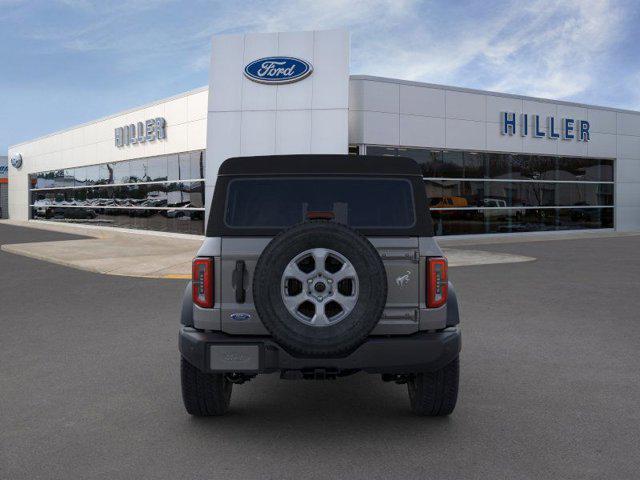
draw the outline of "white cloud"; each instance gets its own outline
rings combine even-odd
[[[531,21],[513,34],[496,42],[498,53],[505,44],[515,43],[519,48],[494,56],[486,55],[498,79],[489,87],[501,91],[524,91],[535,96],[562,98],[570,97],[585,91],[590,87],[597,71],[594,67],[598,62],[594,59],[608,48],[616,39],[622,19],[620,12],[612,7],[608,1],[583,1],[577,4],[566,5],[553,2],[539,2],[539,8],[534,15],[527,16]]]
[[[438,18],[410,24],[406,34],[396,38],[382,37],[367,38],[364,45],[358,45],[355,49],[361,60],[357,68],[362,72],[400,78],[471,86],[505,92],[523,93],[534,96],[557,98],[568,98],[586,91],[594,80],[596,57],[603,54],[616,40],[623,18],[622,12],[607,1],[586,1],[580,3],[543,1],[528,2],[524,8],[505,8],[483,18],[468,18],[459,20],[454,31],[447,31],[438,27]]]
[[[43,41],[47,48],[58,48],[75,52],[108,51],[121,52],[130,51],[133,45],[154,45],[139,55],[121,55],[112,66],[130,71],[154,68],[168,60],[176,62],[176,67],[201,72],[208,68],[209,37],[215,33],[346,28],[352,33],[352,72],[465,86],[553,98],[572,98],[589,90],[598,79],[596,66],[617,38],[625,14],[615,0],[584,0],[573,2],[538,0],[500,5],[450,3],[446,9],[431,2],[412,0],[301,0],[283,1],[217,2],[196,5],[188,23],[156,25],[146,21],[140,10],[158,8],[169,0],[130,0],[122,6],[107,5],[97,0],[59,0],[67,7],[81,11],[96,10],[91,20],[63,29],[54,24],[47,28],[25,30],[30,37]],[[186,8],[184,3],[164,7],[166,11]]]
[[[628,76],[625,83],[632,86],[631,90],[630,88],[631,97],[627,106],[623,107],[624,108],[640,111],[640,91],[637,87],[640,83],[640,69],[634,73]]]

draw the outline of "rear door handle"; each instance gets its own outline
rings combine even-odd
[[[388,320],[406,320],[419,321],[419,309],[399,309],[397,310],[391,309],[387,310],[384,310],[381,319]]]
[[[408,260],[414,263],[419,263],[419,252],[414,250],[408,251],[398,251],[380,250],[380,255],[383,260]]]
[[[232,278],[232,284],[235,290],[235,297],[236,303],[245,303],[246,293],[244,286],[245,280],[245,262],[242,260],[237,260],[235,268]]]

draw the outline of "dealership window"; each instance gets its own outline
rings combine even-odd
[[[522,154],[478,152],[375,146],[367,145],[366,150],[367,155],[402,156],[413,158],[421,167],[436,235],[491,233],[584,229],[613,228],[614,206],[614,160],[603,159]]]
[[[204,230],[204,197],[205,151],[190,152],[57,170],[41,172],[30,175],[32,218],[57,221],[198,234],[202,234]]]

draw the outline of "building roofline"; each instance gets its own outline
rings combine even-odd
[[[208,90],[208,86],[203,86],[173,96],[164,98],[145,104],[114,113],[107,116],[76,125],[41,136],[12,145],[8,147],[9,150],[20,146],[38,141],[56,135],[87,126],[103,121],[109,120],[113,118],[140,110],[155,106],[159,104],[164,103]]]
[[[629,114],[640,115],[640,111],[629,110],[610,107],[558,100],[514,94],[459,87],[398,79],[366,75],[351,75],[349,80],[363,80],[414,86],[418,86],[442,89],[461,92],[487,95],[548,103],[584,108],[597,109]]]

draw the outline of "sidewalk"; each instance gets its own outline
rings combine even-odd
[[[54,231],[85,236],[90,238],[71,240],[0,245],[2,251],[25,256],[83,270],[105,274],[153,278],[188,279],[191,275],[191,263],[204,238],[200,236],[94,226],[41,221],[25,221],[3,220],[0,224]],[[457,242],[453,239],[438,239],[447,257],[451,267],[523,262],[535,260],[533,257],[460,248],[460,246],[494,243],[510,243],[514,241],[534,241],[538,240],[509,238],[465,239]]]
[[[37,221],[19,221],[5,220],[0,223],[22,227],[49,230],[91,237],[86,239],[12,244],[7,244],[0,247],[2,251],[25,256],[83,270],[105,274],[155,278],[190,278],[191,262],[202,242],[202,237],[193,235],[167,234],[163,232],[152,232]]]

